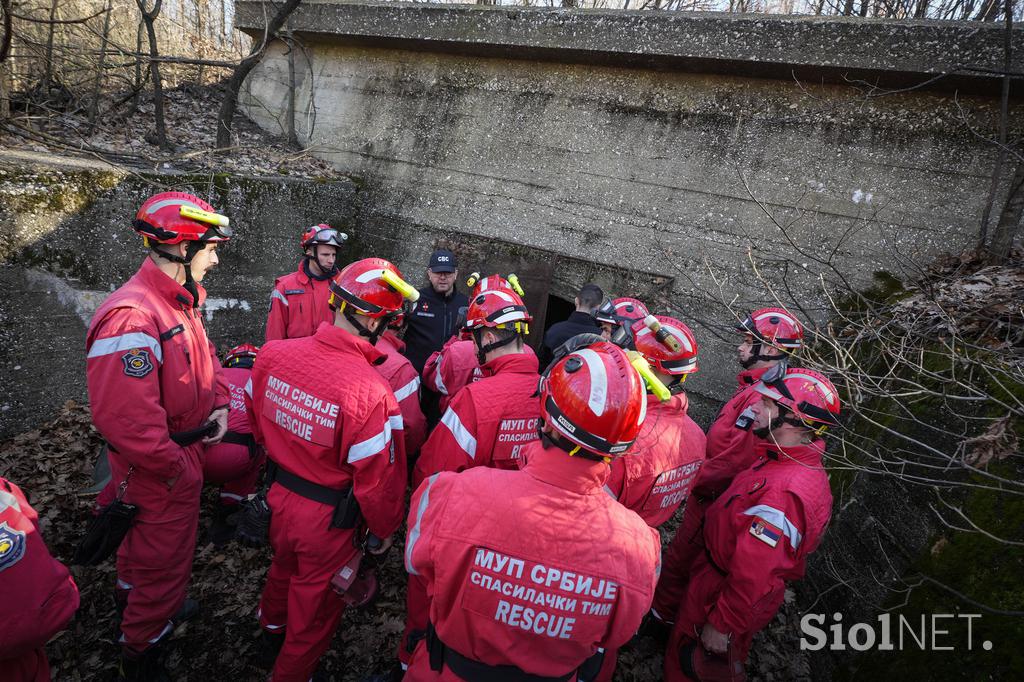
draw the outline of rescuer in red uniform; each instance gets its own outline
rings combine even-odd
[[[658,527],[670,518],[688,496],[691,485],[704,460],[706,439],[702,430],[687,414],[688,400],[683,388],[685,379],[697,371],[697,343],[690,329],[680,321],[666,316],[650,316],[633,324],[632,331],[637,350],[651,366],[656,375],[671,391],[671,397],[664,402],[650,392],[646,396],[646,419],[635,444],[628,454],[614,460],[606,488],[620,503],[636,512],[652,527]]]
[[[645,319],[650,313],[646,305],[637,299],[628,297],[622,297],[606,301],[594,312],[594,317],[601,327],[601,334],[605,339],[620,342],[620,338],[613,338],[620,328],[629,329],[635,321]]]
[[[463,328],[458,336],[454,336],[446,342],[442,349],[433,353],[425,363],[422,375],[423,381],[427,388],[439,394],[439,406],[442,414],[446,411],[452,399],[463,387],[482,378],[483,374],[477,356],[476,348],[469,331]],[[475,299],[481,292],[496,289],[511,291],[522,297],[523,292],[515,275],[510,273],[509,277],[515,280],[515,285],[501,275],[493,275],[480,279],[478,273],[473,273],[467,283],[474,288],[469,300]],[[530,346],[524,345],[523,352],[536,355]]]
[[[222,371],[228,385],[230,397],[230,411],[228,417],[228,430],[220,443],[207,448],[203,465],[204,481],[221,485],[218,503],[214,511],[210,534],[210,538],[216,547],[222,545],[234,537],[235,528],[227,519],[238,511],[240,503],[255,491],[257,478],[265,457],[253,438],[245,403],[244,389],[249,380],[259,348],[250,344],[242,344],[229,350],[225,356]]]
[[[702,534],[704,511],[729,485],[734,477],[755,462],[754,446],[757,440],[751,431],[753,421],[752,406],[760,402],[760,394],[753,390],[754,385],[769,369],[785,365],[789,356],[802,346],[803,328],[793,315],[781,308],[767,308],[754,311],[735,327],[744,337],[737,349],[738,359],[743,369],[737,376],[738,386],[732,398],[723,406],[708,432],[707,458],[692,488],[692,494],[684,509],[683,519],[663,557],[662,572],[652,609],[652,617],[670,625],[682,596],[681,591],[694,558],[704,553]]]
[[[87,381],[94,425],[108,443],[112,480],[124,487],[123,501],[140,509],[117,554],[117,600],[123,606],[121,680],[154,680],[164,675],[159,644],[173,627],[170,619],[183,604],[195,545],[199,509],[204,445],[216,444],[227,430],[229,396],[212,343],[208,340],[199,307],[206,298],[200,283],[207,271],[218,263],[215,246],[231,237],[227,218],[214,213],[210,205],[190,194],[167,191],[149,198],[138,211],[134,225],[152,251],[135,275],[104,301],[93,317],[87,336]]]
[[[404,355],[405,344],[393,329],[388,329],[380,336],[376,345],[377,349],[386,354],[386,359],[375,367],[392,388],[402,414],[404,427],[403,432],[406,456],[411,459],[416,457],[427,436],[427,424],[420,405],[420,377],[411,363]],[[397,323],[400,328],[402,323]]]
[[[306,682],[311,677],[341,618],[345,602],[331,587],[332,577],[361,558],[363,529],[383,540],[375,552],[385,551],[401,521],[406,480],[405,456],[401,437],[402,417],[392,390],[372,365],[385,357],[373,345],[391,318],[402,310],[403,295],[415,299],[416,291],[403,281],[397,269],[385,260],[373,258],[350,263],[331,284],[330,304],[334,312],[333,324],[323,323],[312,337],[270,342],[261,349],[247,392],[254,433],[275,466],[267,501],[272,511],[269,533],[274,555],[259,607],[259,622],[263,632],[260,657],[266,660],[276,657],[271,678],[276,682]]]
[[[44,646],[56,633],[65,628],[79,606],[78,589],[67,568],[51,556],[40,533],[38,516],[18,486],[0,476],[0,600],[3,604],[3,616],[0,620],[0,676],[11,682],[50,682],[50,672]]]
[[[266,328],[266,341],[311,336],[322,322],[333,321],[333,315],[328,305],[329,292],[329,282],[338,272],[337,259],[342,245],[347,238],[345,234],[325,224],[320,224],[306,229],[301,240],[301,247],[305,254],[296,272],[276,278]]]
[[[630,449],[643,420],[644,383],[621,349],[599,339],[569,349],[542,381],[539,401],[544,439],[527,444],[530,455],[522,471],[480,466],[460,473],[443,472],[429,477],[417,490],[411,502],[405,551],[406,569],[426,582],[431,597],[429,634],[415,649],[406,680],[572,680],[583,665],[596,670],[603,648],[618,648],[634,634],[653,594],[659,554],[659,536],[637,516],[602,492],[610,469],[606,462]]]
[[[831,515],[832,498],[828,478],[821,461],[826,446],[820,437],[828,427],[837,425],[841,406],[835,388],[825,376],[809,369],[789,369],[764,378],[753,387],[761,399],[753,408],[755,418],[753,433],[758,439],[756,464],[736,476],[729,487],[706,510],[703,533],[706,551],[694,559],[666,652],[664,672],[665,680],[740,679],[754,634],[770,622],[783,601],[785,582],[802,578],[807,557],[818,547]]]
[[[472,300],[466,315],[465,330],[470,334],[485,378],[460,390],[425,443],[413,471],[414,488],[427,476],[440,471],[457,471],[480,466],[514,469],[523,447],[538,438],[537,424],[540,413],[535,396],[538,374],[538,361],[535,353],[525,351],[523,341],[531,318],[519,295],[509,288],[491,288],[480,292]],[[429,605],[425,582],[417,576],[410,575],[407,592],[407,617],[405,633],[399,648],[399,658],[403,666],[407,665],[417,642],[425,635]]]
[[[472,336],[484,378],[467,386],[457,394],[424,445],[414,470],[413,484],[418,485],[426,476],[441,471],[457,471],[476,466],[493,466],[499,468],[514,468],[522,445],[537,438],[536,424],[539,412],[536,402],[530,399],[536,388],[538,361],[535,354],[524,350],[524,340],[531,318],[519,295],[510,290],[489,289],[474,297],[467,311],[465,328]]]

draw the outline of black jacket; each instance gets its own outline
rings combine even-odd
[[[574,336],[584,333],[600,333],[601,329],[600,325],[591,314],[574,311],[566,320],[556,323],[549,328],[544,337],[544,348],[540,358],[544,362],[541,366],[542,370],[553,356],[554,349],[561,345],[566,341]]]
[[[447,297],[442,297],[429,285],[419,290],[420,295],[415,312],[411,315],[404,338],[406,345],[405,354],[417,371],[421,372],[427,359],[433,352],[441,349],[445,341],[458,331],[455,327],[460,307],[468,307],[468,296],[455,290]]]

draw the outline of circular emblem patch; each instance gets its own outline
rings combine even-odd
[[[128,376],[139,378],[146,376],[154,369],[148,350],[136,348],[129,351],[122,356],[122,360],[124,367],[124,373]]]

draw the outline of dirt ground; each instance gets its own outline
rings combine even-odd
[[[175,680],[261,680],[267,672],[251,664],[258,630],[255,612],[270,558],[270,549],[247,549],[234,542],[219,550],[204,540],[214,498],[214,488],[206,488],[189,594],[200,601],[202,611],[197,619],[178,629],[169,646],[168,665]],[[52,553],[67,564],[88,520],[94,499],[79,497],[77,491],[90,485],[93,459],[102,441],[91,425],[88,407],[69,402],[55,420],[0,444],[0,473],[22,487],[41,519],[43,535]],[[365,610],[348,610],[323,663],[335,681],[361,680],[366,675],[385,671],[392,664],[404,623],[405,574],[400,543],[396,543],[378,572],[382,590],[375,603]],[[81,592],[81,606],[66,631],[59,634],[47,647],[54,678],[58,682],[113,679],[119,654],[112,625],[114,608],[111,594],[115,578],[113,558],[99,567],[72,567],[72,572]],[[617,681],[646,682],[660,679],[661,654],[653,640],[644,637],[622,652]]]

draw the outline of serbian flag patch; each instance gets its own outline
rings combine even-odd
[[[777,545],[783,534],[780,528],[776,527],[759,516],[755,516],[752,522],[749,530],[750,534],[774,548]]]

